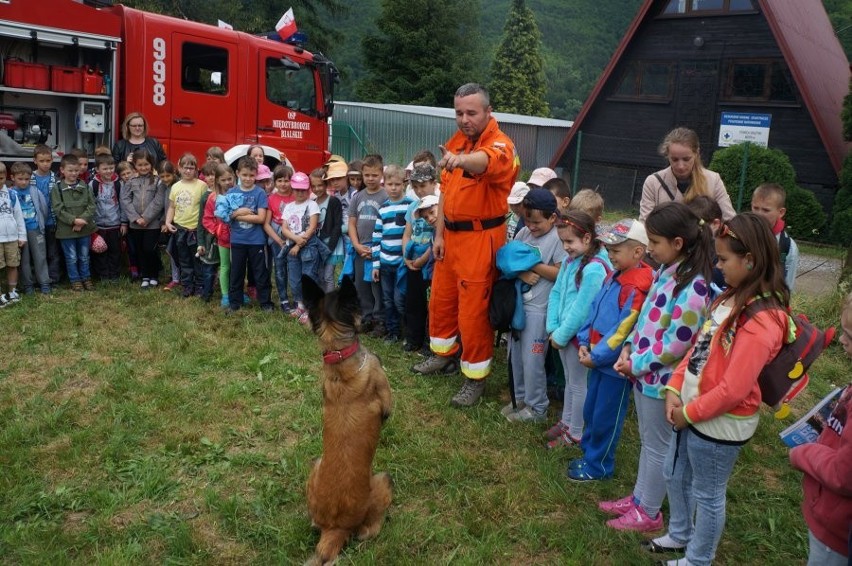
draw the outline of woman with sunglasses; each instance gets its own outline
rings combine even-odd
[[[148,136],[148,124],[144,116],[138,112],[132,112],[125,117],[121,129],[122,138],[116,142],[112,149],[112,155],[116,162],[129,161],[134,151],[145,150],[154,160],[153,166],[156,167],[159,162],[167,158],[165,152],[160,143],[156,138]]]
[[[709,565],[713,559],[725,524],[727,484],[741,448],[754,434],[758,424],[761,399],[758,377],[763,367],[776,356],[785,340],[788,329],[789,292],[785,283],[777,244],[766,219],[752,213],[742,213],[723,224],[715,240],[717,263],[729,287],[716,300],[695,344],[676,369],[667,385],[665,411],[673,432],[664,467],[671,514],[668,533],[643,545],[652,552],[685,551],[685,560],[668,562],[674,564]],[[745,316],[748,307],[751,316]]]

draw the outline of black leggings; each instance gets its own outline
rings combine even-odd
[[[157,279],[160,267],[160,259],[158,247],[160,232],[159,228],[154,229],[133,229],[129,230],[130,238],[133,240],[136,251],[139,264],[140,276],[145,279]]]

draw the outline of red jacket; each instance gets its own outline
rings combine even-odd
[[[761,401],[761,394],[757,380],[762,368],[776,356],[782,345],[786,334],[786,314],[778,308],[759,312],[737,329],[729,352],[722,344],[722,333],[718,332],[712,337],[706,362],[698,379],[698,395],[684,400],[683,410],[687,421],[692,424],[711,420],[726,414],[736,417],[748,417],[757,414]],[[683,358],[668,382],[667,388],[682,396],[687,367],[695,346]]]
[[[804,472],[802,511],[809,528],[820,541],[844,556],[848,555],[848,539],[852,525],[852,383],[843,393],[825,428],[815,443],[810,443],[793,448],[789,455],[793,467]]]
[[[230,225],[224,222],[214,215],[215,208],[216,194],[211,192],[205,204],[201,220],[202,227],[215,236],[217,240],[217,245],[230,249]]]

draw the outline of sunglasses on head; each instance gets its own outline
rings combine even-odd
[[[723,224],[720,230],[719,235],[721,237],[729,236],[734,239],[741,241],[739,237],[731,230],[728,224]]]

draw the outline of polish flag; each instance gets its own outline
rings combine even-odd
[[[292,7],[290,7],[279,20],[276,25],[275,28],[282,40],[286,40],[291,36],[298,31],[297,28]]]

